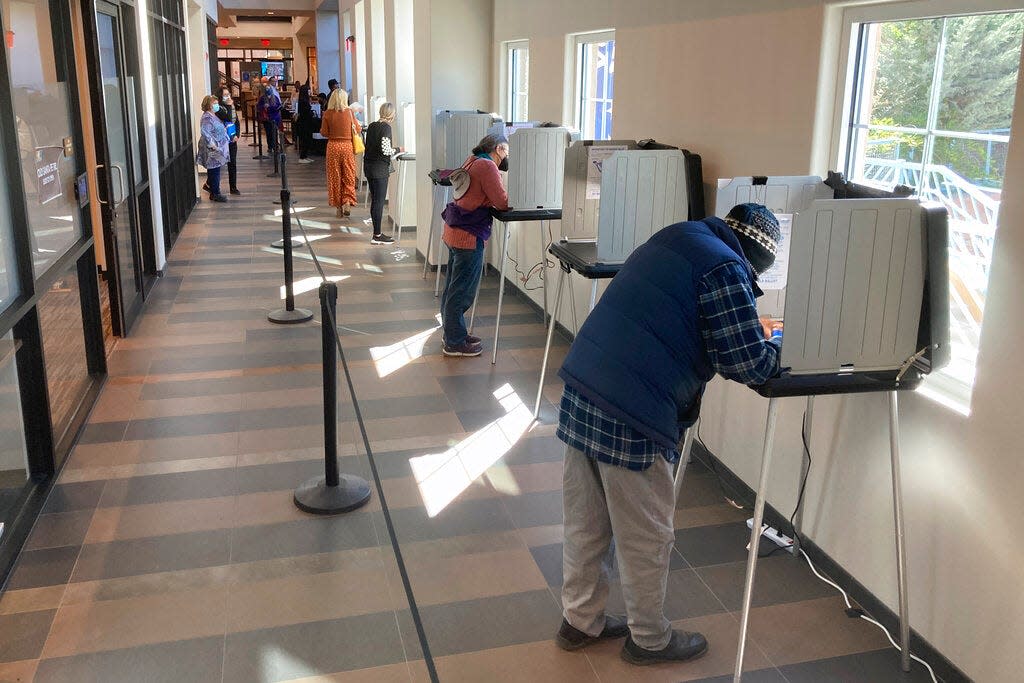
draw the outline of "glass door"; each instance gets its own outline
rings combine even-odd
[[[102,85],[103,121],[97,122],[105,130],[107,167],[99,170],[107,176],[108,196],[104,199],[103,214],[113,325],[115,335],[125,336],[141,309],[143,284],[135,189],[136,174],[134,168],[138,157],[132,155],[137,141],[130,135],[129,116],[134,117],[134,112],[128,112],[128,104],[135,101],[132,84],[126,76],[124,44],[120,11],[116,5],[97,1],[97,34]]]

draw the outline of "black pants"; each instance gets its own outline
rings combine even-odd
[[[293,125],[293,131],[295,142],[300,154],[300,158],[304,159],[308,157],[312,147],[313,140],[312,136],[313,132],[312,127],[312,122],[308,120],[303,120],[300,116]]]
[[[230,191],[235,191],[237,188],[237,167],[236,163],[237,155],[237,141],[229,143],[229,161],[227,165],[228,169],[229,187]]]
[[[387,190],[389,177],[386,175],[381,178],[367,178],[371,200],[370,205],[370,212],[375,236],[381,234],[381,226],[384,206],[387,194]]]

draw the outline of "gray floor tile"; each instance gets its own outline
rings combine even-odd
[[[40,663],[35,679],[37,683],[208,683],[221,681],[223,664],[224,638],[217,637],[183,641],[45,660]]]
[[[128,421],[117,421],[113,422],[100,422],[87,424],[80,435],[78,443],[86,444],[107,443],[119,442],[123,440],[125,432],[128,426]]]
[[[472,500],[452,503],[434,517],[429,517],[424,508],[408,508],[393,510],[392,515],[399,543],[406,543],[515,529],[514,524],[499,500],[486,499],[484,500]]]
[[[530,549],[536,563],[550,586],[554,588],[560,588],[564,580],[563,571],[563,543],[532,547]],[[669,571],[689,569],[688,565],[681,555],[673,551],[670,560]],[[613,553],[610,558],[609,575],[610,580],[617,581],[619,576],[617,561]]]
[[[141,440],[230,433],[240,431],[240,420],[238,412],[217,413],[153,418],[133,420],[129,423],[124,440]]]
[[[894,648],[779,667],[781,671],[789,683],[930,683],[931,679],[924,667],[915,663],[909,673],[903,672],[900,665],[900,655]]]
[[[22,552],[11,576],[5,588],[9,590],[32,588],[65,584],[70,578],[80,551],[79,546],[67,546],[63,547]]]
[[[432,654],[436,657],[549,639],[561,621],[561,610],[548,589],[455,603],[421,607],[421,613]],[[407,634],[407,641],[415,638],[415,632]]]
[[[665,614],[670,621],[692,618],[726,611],[722,604],[691,569],[680,569],[669,573],[665,605]]]
[[[232,469],[222,469],[146,476],[109,481],[99,503],[99,507],[112,507],[209,498],[234,495],[236,490],[236,472]]]
[[[691,565],[695,567],[745,561],[747,557],[746,545],[749,541],[750,533],[744,522],[725,524],[676,530],[676,548]]]
[[[565,445],[554,436],[546,437],[526,437],[521,439],[509,449],[503,457],[504,463],[508,465],[538,464],[536,463],[562,461],[565,453]]]
[[[92,509],[98,506],[106,481],[92,481],[88,482],[55,485],[52,489],[42,510],[42,514],[67,512]]]
[[[550,491],[522,494],[517,496],[504,498],[503,501],[510,516],[518,528],[527,528],[537,526],[555,525],[562,524],[563,519],[562,490]]]
[[[227,637],[224,661],[224,683],[268,683],[335,672],[374,667],[401,662],[405,659],[395,614],[387,612],[336,620],[303,624],[232,634]]]
[[[775,668],[752,671],[748,671],[743,674],[743,679],[744,683],[787,683],[787,679]],[[732,683],[734,679],[732,674],[724,676],[718,676],[711,678],[696,679],[690,683]]]
[[[20,613],[5,615],[0,615],[0,633],[5,634],[0,640],[0,662],[11,662],[38,658],[41,653],[50,629],[56,610],[41,611]]]
[[[374,517],[377,513],[355,512],[343,516],[318,518],[314,517],[300,521],[232,529],[231,554],[233,564],[267,559],[308,555],[375,546],[379,543]]]
[[[96,544],[84,545],[71,581],[79,582],[106,579],[152,573],[200,568],[228,564],[230,554],[228,530],[216,530]]]
[[[789,555],[780,550],[778,555],[759,559],[757,566],[755,588],[751,603],[756,607],[828,597],[836,594],[834,589],[814,577],[803,560]],[[729,610],[741,609],[746,566],[746,561],[698,568],[698,573]]]

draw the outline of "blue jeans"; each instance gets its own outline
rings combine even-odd
[[[462,249],[449,247],[449,257],[445,287],[441,297],[441,312],[445,346],[454,347],[465,343],[468,332],[463,314],[472,306],[483,265],[483,253],[484,241],[478,237],[476,249]]]
[[[207,168],[207,183],[211,197],[219,196],[221,194],[220,187],[220,182],[222,171],[222,167],[215,168]]]

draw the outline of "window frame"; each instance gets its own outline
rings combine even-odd
[[[521,93],[516,91],[515,64],[513,53],[520,50],[525,50],[528,64],[529,59],[530,45],[530,40],[513,40],[502,43],[503,51],[503,80],[504,110],[507,122],[524,122],[528,120],[529,112],[529,80],[527,80],[526,90]],[[526,112],[517,112],[516,99],[519,94],[525,95],[527,100]]]
[[[584,138],[589,139],[585,126],[584,117],[586,110],[584,103],[585,82],[583,52],[585,45],[598,44],[616,40],[614,29],[574,34],[571,37],[572,55],[571,87],[572,97],[572,118],[573,124],[580,132]],[[614,96],[610,101],[614,107]],[[608,137],[603,139],[611,139],[611,133]]]
[[[961,0],[915,0],[908,2],[851,6],[836,9],[837,14],[841,12],[838,59],[828,161],[833,168],[841,168],[849,175],[854,131],[858,124],[859,110],[862,95],[861,62],[862,31],[867,24],[920,20],[1018,12],[1024,12],[1024,4],[1019,0],[978,0],[974,7],[966,8]],[[943,369],[927,376],[919,393],[960,414],[969,415],[974,393],[974,385],[965,383]],[[934,130],[926,123],[927,137],[947,137],[950,131]],[[1022,87],[1019,79],[1017,88]]]

